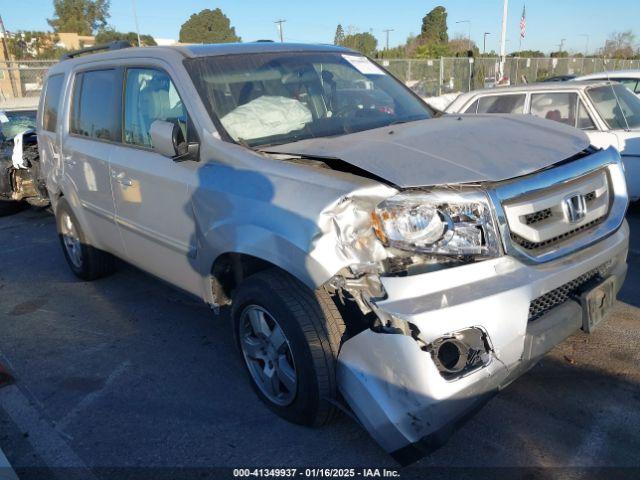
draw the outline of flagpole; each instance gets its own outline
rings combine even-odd
[[[503,0],[503,9],[502,26],[501,33],[500,50],[499,73],[500,81],[504,76],[504,72],[506,52],[506,34],[507,24],[508,4],[508,0]]]

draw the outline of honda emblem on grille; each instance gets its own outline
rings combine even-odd
[[[563,201],[563,209],[567,220],[571,223],[576,223],[580,221],[585,218],[587,211],[587,204],[586,200],[585,195],[581,194],[573,194],[566,197]]]

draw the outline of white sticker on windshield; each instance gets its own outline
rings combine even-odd
[[[0,113],[0,122],[3,123],[7,123],[9,122],[9,118],[4,113]]]
[[[365,75],[384,75],[384,71],[383,71],[376,65],[368,59],[366,57],[353,55],[341,55],[346,60],[353,66],[361,73]]]

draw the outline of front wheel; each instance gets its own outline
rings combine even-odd
[[[323,289],[312,291],[295,278],[280,270],[270,269],[255,274],[241,283],[233,297],[232,316],[235,338],[254,389],[263,402],[278,415],[294,423],[316,426],[326,423],[333,415],[337,391],[335,370],[341,338],[345,330],[343,321],[329,294]]]

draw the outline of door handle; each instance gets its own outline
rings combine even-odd
[[[131,186],[133,185],[133,181],[130,177],[126,177],[124,172],[116,173],[117,172],[112,172],[112,178],[118,183],[124,186]]]

